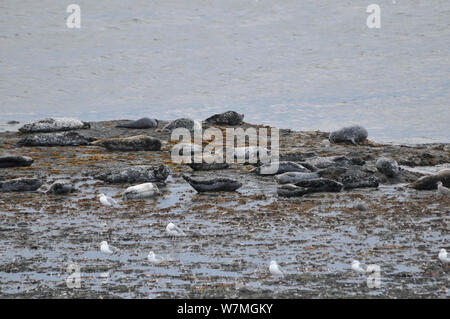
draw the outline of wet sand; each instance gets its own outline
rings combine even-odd
[[[168,151],[172,145],[167,134],[156,129],[132,130],[114,128],[118,121],[92,123],[91,129],[77,131],[85,136],[98,138],[144,134],[161,138],[163,142],[162,150],[154,152],[109,152],[98,146],[60,147],[16,147],[20,135],[13,133],[0,133],[0,152],[31,156],[35,161],[31,167],[0,169],[1,179],[21,177],[40,177],[45,183],[37,192],[0,193],[0,296],[4,298],[191,298],[215,297],[236,298],[370,298],[377,297],[400,298],[449,298],[449,267],[442,264],[437,257],[440,248],[449,248],[449,199],[437,195],[435,191],[418,191],[407,187],[405,183],[331,193],[311,194],[296,198],[283,198],[276,195],[276,183],[272,176],[261,177],[249,172],[253,167],[248,165],[232,165],[228,170],[195,172],[195,176],[224,176],[240,180],[244,185],[235,193],[198,194],[180,177],[184,173],[193,173],[188,166],[171,163]],[[361,145],[333,145],[328,148],[320,145],[329,133],[280,130],[280,150],[282,158],[288,153],[309,154],[313,152],[320,156],[343,155],[362,158],[371,166],[379,156],[390,156],[406,168],[418,171],[414,178],[421,176],[420,172],[433,171],[450,163],[449,145],[435,144],[412,146],[381,145],[369,141]],[[94,173],[115,167],[143,164],[150,165],[169,164],[172,174],[161,188],[162,194],[151,200],[122,201],[120,194],[130,184],[107,184],[93,178]],[[381,268],[381,287],[368,289],[365,277],[350,270],[350,263],[355,258],[366,264],[378,264]],[[76,194],[62,196],[43,193],[53,181],[61,178],[71,179],[78,189]],[[81,268],[81,289],[70,289],[66,287],[67,265],[74,262]],[[187,237],[173,240],[166,235],[165,226],[172,221],[185,230]],[[281,280],[270,277],[267,266],[272,259],[277,260],[287,275]],[[96,245],[104,239],[121,250],[120,255],[104,256]],[[95,196],[101,192],[118,199],[120,208],[103,207]],[[152,266],[146,258],[150,249],[167,260]],[[353,207],[360,201],[367,203],[368,211],[359,211]]]

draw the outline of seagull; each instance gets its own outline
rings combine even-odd
[[[437,184],[437,188],[438,194],[439,194],[450,197],[450,189],[444,186],[443,185],[442,181],[438,181]]]
[[[162,262],[165,259],[162,257],[158,256],[152,251],[150,251],[147,257],[147,258],[149,262],[157,264],[158,263]]]
[[[103,194],[99,194],[99,198],[101,203],[105,206],[115,206],[119,204],[114,200],[114,199]]]
[[[111,255],[119,252],[119,248],[118,250],[116,247],[109,245],[108,245],[107,241],[101,241],[103,242],[99,243],[100,247],[100,251],[103,253],[108,254],[106,255]]]
[[[367,269],[367,267],[359,262],[360,261],[354,260],[353,260],[351,264],[351,268],[355,271],[359,273],[366,273]]]
[[[184,232],[181,229],[171,222],[166,226],[166,232],[171,236],[178,237],[182,236],[186,236]]]
[[[445,249],[441,249],[438,256],[439,260],[440,260],[445,263],[449,263],[450,262],[450,258],[449,258],[446,250]]]
[[[284,273],[283,272],[275,260],[273,260],[270,262],[269,271],[273,276],[279,276],[283,277]]]

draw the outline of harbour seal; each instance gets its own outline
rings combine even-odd
[[[317,173],[313,172],[285,172],[287,173],[280,174],[275,176],[275,180],[280,184],[294,184],[303,180],[316,179],[320,177]]]
[[[335,143],[351,142],[351,143],[356,145],[358,142],[362,142],[367,139],[368,135],[368,133],[366,129],[361,126],[348,126],[350,127],[345,127],[339,130],[332,132],[329,137],[330,142]]]
[[[444,169],[435,174],[419,178],[418,180],[408,185],[411,187],[418,190],[430,190],[437,189],[437,182],[441,181],[444,187],[450,187],[450,169]]]
[[[400,173],[400,169],[397,162],[394,159],[382,157],[376,161],[376,166],[377,170],[386,176],[391,178],[396,177]]]
[[[83,122],[77,119],[71,118],[44,118],[46,119],[41,119],[28,124],[23,125],[19,130],[22,133],[32,133],[45,132],[66,131],[71,130],[86,129],[90,128],[90,124],[86,122]]]
[[[172,131],[177,128],[185,128],[189,130],[194,130],[194,128],[201,129],[201,124],[197,121],[187,118],[180,118],[171,122],[165,126],[162,130],[165,131]]]
[[[272,175],[281,174],[289,172],[309,172],[311,171],[302,165],[294,162],[286,161],[282,161],[280,162],[276,162],[266,163],[258,167],[251,171],[259,175]]]
[[[102,173],[95,175],[95,178],[109,183],[135,183],[142,182],[140,183],[153,182],[164,182],[171,173],[170,168],[166,165],[162,165],[156,166],[142,165],[129,167],[125,168],[115,169],[108,172]]]
[[[89,145],[94,139],[85,137],[76,132],[65,132],[63,133],[45,133],[25,136],[19,140],[17,144],[20,146],[24,146],[28,147],[33,146],[44,146],[48,147],[61,146],[80,146]]]
[[[59,195],[68,194],[74,192],[75,190],[74,186],[69,182],[71,181],[63,180],[57,180],[52,184],[47,192],[47,194],[52,194]]]
[[[159,139],[152,137],[144,135],[139,135],[123,138],[110,138],[99,140],[93,143],[93,145],[98,145],[104,147],[110,151],[160,151],[162,143]]]
[[[216,114],[206,119],[206,122],[208,122],[212,124],[225,125],[237,125],[241,124],[244,117],[244,114],[238,114],[237,112],[233,111],[226,111],[226,112],[218,114]]]
[[[296,186],[307,188],[307,193],[326,192],[340,192],[343,188],[343,184],[338,182],[334,180],[323,178],[319,178],[317,179],[305,180],[295,183]]]
[[[282,185],[277,188],[277,192],[278,196],[285,197],[297,197],[302,196],[306,194],[308,190],[305,188],[297,186],[293,184],[285,184],[283,185]]]
[[[146,183],[138,185],[129,187],[124,191],[122,195],[124,199],[128,200],[129,199],[143,199],[152,197],[160,193],[159,189],[158,188],[155,184],[151,183]]]
[[[225,191],[234,191],[241,187],[242,183],[233,179],[225,178],[203,179],[205,180],[195,179],[190,177],[186,175],[182,175],[183,179],[187,182],[198,192],[202,192]]]
[[[157,120],[145,117],[140,119],[116,126],[118,128],[141,129],[143,129],[156,128],[158,125]]]
[[[32,158],[26,156],[12,155],[2,155],[4,156],[0,156],[0,168],[17,167],[24,167],[31,166],[34,161]]]

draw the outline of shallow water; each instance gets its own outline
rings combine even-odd
[[[318,129],[328,131],[353,123],[363,124],[368,130],[372,139],[385,142],[450,142],[449,122],[450,78],[450,4],[447,0],[417,1],[378,1],[381,8],[381,29],[369,29],[366,25],[366,2],[345,0],[333,5],[324,0],[281,1],[257,0],[211,1],[104,1],[76,0],[81,7],[81,29],[68,29],[65,24],[67,4],[56,1],[21,2],[7,0],[0,3],[0,103],[1,123],[11,120],[27,121],[47,116],[74,116],[84,120],[105,120],[146,116],[169,119],[185,116],[203,119],[215,112],[232,109],[245,113],[247,121],[300,130]]]

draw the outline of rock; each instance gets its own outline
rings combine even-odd
[[[283,184],[294,184],[303,180],[316,179],[320,177],[317,173],[295,172],[288,172],[275,176],[275,179],[278,183]]]
[[[160,193],[159,189],[158,188],[155,184],[151,183],[146,183],[138,185],[129,187],[124,191],[122,195],[124,199],[128,200],[131,199],[143,199],[152,197]]]
[[[19,140],[17,144],[20,146],[44,146],[48,147],[59,146],[76,146],[89,145],[92,140],[85,137],[76,132],[66,132],[62,133],[46,133],[42,134],[30,135],[24,137]]]
[[[290,184],[287,184],[280,186],[277,188],[277,192],[278,196],[285,197],[296,197],[305,195],[308,191],[306,188],[295,186],[297,185]]]
[[[90,128],[90,124],[73,118],[46,118],[30,123],[31,124],[26,124],[19,129],[20,132],[25,133],[50,132],[74,130]]]
[[[175,120],[168,124],[163,128],[163,131],[172,131],[177,128],[185,128],[189,130],[194,130],[194,128],[198,128],[202,129],[200,123],[188,118],[181,118]]]
[[[307,193],[326,192],[340,192],[343,188],[343,184],[340,183],[334,180],[322,178],[317,179],[305,180],[295,183],[295,185],[300,187],[307,188]]]
[[[226,178],[221,178],[205,179],[201,180],[192,178],[186,175],[181,176],[198,192],[202,192],[225,191],[234,191],[241,187],[242,183],[232,179]]]
[[[162,143],[159,139],[144,135],[139,135],[123,138],[115,138],[103,139],[95,142],[93,145],[99,145],[104,147],[108,150],[113,151],[160,151]]]
[[[359,202],[355,207],[357,210],[362,211],[367,211],[368,208],[366,204],[362,202]]]
[[[38,188],[42,186],[42,182],[39,179],[35,178],[17,178],[15,179],[3,181],[0,182],[0,192],[13,192],[30,191],[34,191],[38,189]]]
[[[282,174],[288,172],[310,172],[310,170],[306,168],[302,165],[292,162],[287,161],[283,161],[281,162],[273,162],[264,164],[259,167],[255,168],[252,172],[253,172],[259,175],[269,175]]]
[[[419,178],[418,180],[408,185],[408,186],[418,190],[428,190],[437,189],[437,181],[441,181],[445,187],[450,187],[450,169],[444,169],[435,174]]]
[[[211,124],[226,125],[237,125],[241,124],[244,117],[244,114],[238,114],[237,112],[233,111],[228,111],[220,114],[216,114],[206,119],[206,122],[213,123]]]
[[[143,129],[156,128],[158,125],[157,120],[145,117],[135,121],[131,121],[127,123],[119,125],[115,126],[119,128],[139,129]]]
[[[4,156],[0,156],[0,168],[15,167],[22,167],[31,166],[34,161],[32,158],[24,156],[14,155],[2,155]]]
[[[360,126],[351,126],[349,127],[345,127],[339,130],[332,132],[329,137],[329,140],[334,143],[350,142],[353,144],[355,144],[359,142],[362,142],[367,139],[368,135],[368,133],[366,129]]]
[[[106,173],[102,173],[95,176],[95,178],[109,183],[133,183],[160,182],[164,182],[171,173],[170,168],[166,165],[154,166],[150,166],[142,165],[140,166],[134,166],[122,169],[116,169]]]
[[[229,164],[225,163],[208,163],[202,162],[204,163],[192,163],[186,164],[194,170],[197,171],[207,171],[216,170],[227,169],[229,166]]]
[[[376,167],[380,172],[388,177],[392,178],[397,176],[399,175],[400,169],[396,161],[392,159],[383,157],[380,157],[376,162]]]
[[[75,187],[69,182],[71,181],[63,180],[56,180],[50,187],[48,191],[47,190],[47,194],[51,194],[60,195],[67,194],[71,193],[75,191]]]

